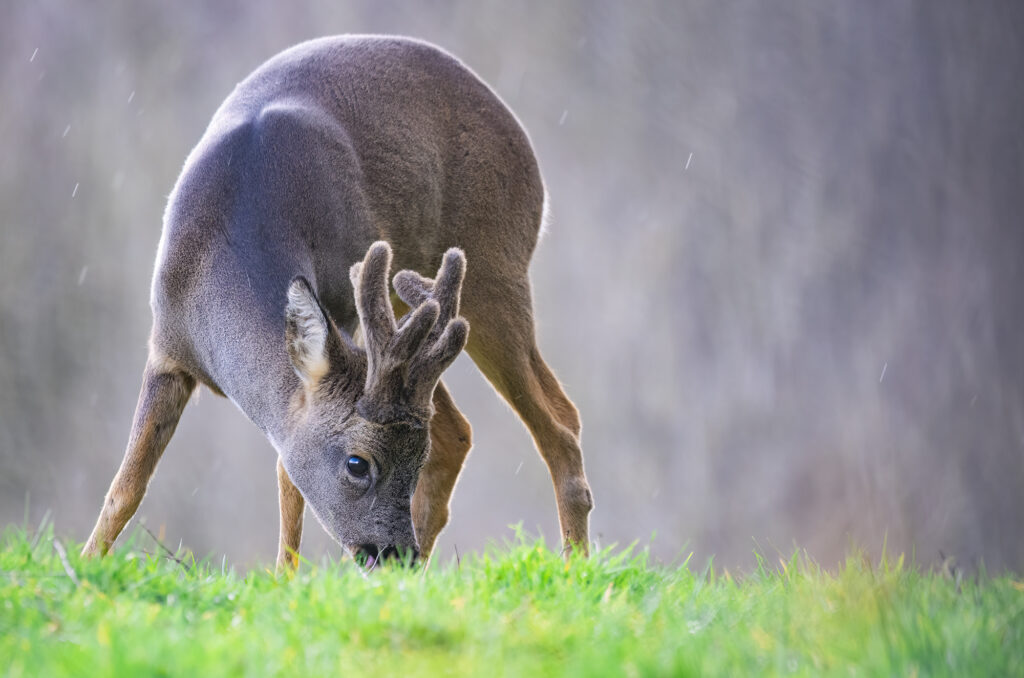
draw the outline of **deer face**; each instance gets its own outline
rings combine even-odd
[[[359,348],[329,319],[305,278],[296,278],[289,287],[286,311],[286,342],[290,360],[302,384],[293,396],[291,434],[281,453],[286,471],[324,527],[354,556],[365,558],[367,565],[392,556],[416,557],[418,550],[411,517],[411,498],[428,452],[432,393],[442,373],[466,344],[468,324],[456,315],[465,263],[461,251],[449,250],[435,282],[404,270],[396,278],[396,290],[412,310],[397,323],[390,304],[387,282],[391,253],[386,243],[375,243],[350,272],[366,348]]]
[[[289,451],[284,457],[286,470],[325,529],[355,557],[371,568],[376,562],[394,557],[414,561],[419,554],[411,516],[411,498],[429,447],[428,431],[405,423],[381,424],[368,421],[353,413],[345,419],[339,419],[334,404],[313,401],[305,404],[304,420],[299,431],[289,443]]]

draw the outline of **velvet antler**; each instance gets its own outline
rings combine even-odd
[[[356,405],[360,415],[369,420],[384,423],[404,421],[424,427],[432,415],[432,395],[440,376],[466,345],[469,327],[465,319],[457,316],[461,286],[465,270],[465,257],[460,250],[453,248],[446,251],[436,283],[411,271],[403,271],[395,276],[396,291],[412,310],[397,324],[388,293],[388,278],[392,255],[389,245],[381,240],[371,246],[362,262],[354,264],[350,270],[359,318],[362,326],[367,357],[367,374],[364,392]]]

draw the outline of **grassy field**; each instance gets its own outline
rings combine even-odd
[[[9,527],[0,540],[0,672],[7,676],[220,676],[322,676],[334,674],[396,676],[582,676],[707,675],[1024,676],[1024,584],[1011,577],[960,577],[921,572],[897,559],[874,565],[853,557],[837,573],[824,570],[800,556],[768,563],[741,577],[707,567],[658,568],[642,553],[611,550],[566,564],[543,543],[523,540],[423,572],[387,569],[365,575],[350,562],[304,564],[296,576],[277,578],[265,571],[240,574],[215,564],[155,555],[161,548],[139,532],[104,561],[80,561],[78,544],[55,541],[50,527],[35,533]]]

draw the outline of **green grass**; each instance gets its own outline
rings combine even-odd
[[[904,565],[902,558],[873,565],[853,557],[838,572],[829,572],[798,555],[739,577],[710,568],[653,566],[645,553],[611,549],[567,565],[545,545],[518,537],[510,544],[424,572],[389,569],[364,575],[349,562],[303,565],[298,575],[278,579],[268,572],[223,572],[220,563],[177,562],[141,551],[159,549],[139,533],[104,560],[81,561],[77,545],[66,543],[67,564],[60,558],[49,527],[35,533],[9,527],[0,544],[0,672],[8,676],[290,675],[502,676],[787,675],[1024,676],[1024,584],[1009,577],[978,576],[957,580]]]

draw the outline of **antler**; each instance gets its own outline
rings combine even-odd
[[[411,271],[402,271],[395,276],[395,289],[412,310],[396,323],[389,297],[387,280],[392,256],[390,246],[381,240],[371,246],[362,262],[354,264],[350,270],[358,313],[363,330],[367,357],[367,374],[364,392],[356,406],[362,417],[381,423],[405,420],[425,426],[432,415],[432,395],[440,376],[466,345],[469,327],[465,319],[457,316],[461,286],[465,270],[465,258],[461,250],[451,248],[445,254],[436,283]]]

